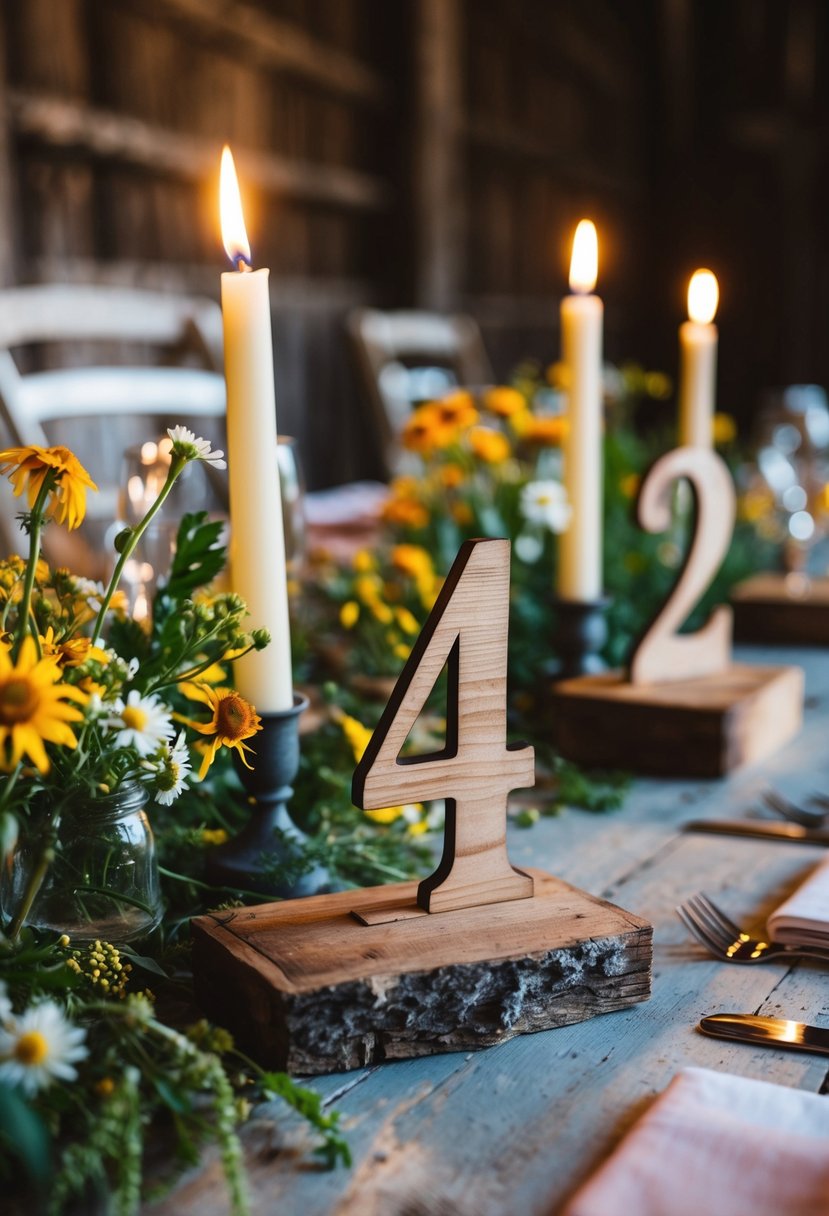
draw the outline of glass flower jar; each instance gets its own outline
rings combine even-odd
[[[3,913],[8,922],[21,917],[24,924],[67,934],[74,941],[127,942],[146,935],[160,922],[162,911],[154,840],[145,809],[147,789],[138,782],[128,784],[111,794],[69,799],[50,817],[42,833],[32,833],[22,840],[7,863],[2,890]]]

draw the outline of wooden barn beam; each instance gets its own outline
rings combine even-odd
[[[162,262],[125,259],[103,262],[94,259],[50,256],[32,259],[27,265],[28,279],[38,283],[61,283],[116,287],[120,286],[181,294],[218,297],[219,271],[225,266],[218,254],[216,264]],[[276,311],[285,309],[297,314],[341,316],[349,308],[376,304],[376,289],[369,281],[357,278],[333,277],[316,278],[280,277],[272,275],[269,284],[271,306]]]
[[[159,21],[172,21],[185,26],[189,35],[228,54],[241,57],[251,65],[290,71],[327,89],[367,103],[380,104],[387,99],[388,86],[381,76],[353,57],[314,37],[295,25],[271,16],[260,8],[237,0],[142,0],[130,0],[126,7]]]
[[[77,148],[93,156],[134,164],[155,173],[199,181],[216,176],[220,147],[211,140],[196,139],[145,123],[138,119],[63,99],[14,90],[8,93],[9,114],[16,134],[51,147]],[[390,190],[381,179],[341,167],[288,160],[277,155],[241,149],[234,153],[247,181],[265,191],[365,211],[383,209],[389,202]]]
[[[464,224],[460,145],[462,118],[461,48],[462,13],[459,0],[417,0],[415,42],[417,92],[413,182],[417,241],[415,296],[418,307],[445,312],[457,306],[463,271],[463,240]]]
[[[12,183],[15,179],[11,148],[11,119],[9,111],[6,65],[7,61],[6,28],[7,13],[0,7],[0,285],[9,285],[15,281],[16,258],[15,221]]]

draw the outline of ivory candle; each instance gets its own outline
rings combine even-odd
[[[557,588],[560,599],[593,603],[602,595],[602,507],[603,503],[602,418],[602,352],[603,302],[593,292],[597,278],[598,254],[596,229],[590,220],[581,220],[574,236],[570,273],[571,294],[562,300],[560,312],[562,355],[567,381],[567,427],[563,444],[564,482],[572,512],[570,525],[560,538]]]
[[[712,324],[718,305],[719,291],[716,276],[710,270],[697,270],[691,278],[688,290],[688,306],[689,320],[680,325],[679,428],[679,446],[694,446],[710,448],[712,444],[712,426],[714,413],[718,335],[716,326]]]
[[[285,549],[277,452],[277,431],[268,269],[252,271],[237,179],[230,150],[226,146],[222,156],[221,187],[222,232],[225,249],[237,270],[221,274],[225,364],[230,515],[230,569],[232,589],[247,602],[250,628],[267,628],[272,641],[265,650],[248,654],[234,663],[234,679],[239,692],[263,714],[291,709],[293,698]]]

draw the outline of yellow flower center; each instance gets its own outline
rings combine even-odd
[[[245,738],[255,725],[255,718],[251,706],[236,693],[232,693],[221,701],[216,710],[216,728],[217,734],[231,741],[236,741]]]
[[[142,709],[135,706],[126,706],[121,715],[122,720],[127,728],[140,732],[144,730],[148,720],[148,714]]]
[[[0,686],[0,725],[9,726],[28,721],[35,715],[40,703],[40,697],[36,686],[23,676],[12,676]]]
[[[35,1066],[42,1065],[48,1057],[49,1051],[48,1042],[42,1033],[38,1031],[28,1031],[21,1035],[14,1047],[13,1056],[20,1063],[26,1066]]]

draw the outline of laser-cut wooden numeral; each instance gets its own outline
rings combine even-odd
[[[509,602],[509,544],[508,540],[471,540],[462,546],[435,605],[415,645],[354,776],[352,794],[355,805],[368,809],[441,798],[446,799],[446,822],[443,855],[437,871],[419,885],[418,904],[433,912],[530,897],[533,889],[532,879],[509,865],[506,846],[506,810],[509,791],[534,785],[534,749],[526,744],[506,744],[507,643]],[[431,755],[401,758],[400,752],[446,662],[449,673],[445,748]]]
[[[672,523],[672,488],[683,478],[690,483],[695,505],[695,521],[691,543],[679,577],[664,605],[634,650],[630,663],[630,681],[635,684],[660,683],[700,677],[724,670],[731,660],[732,616],[729,606],[717,606],[705,626],[693,634],[681,635],[677,632],[708,588],[729,548],[736,511],[734,486],[727,466],[715,452],[697,447],[681,447],[666,454],[654,464],[642,484],[638,504],[638,522],[647,532],[666,532]]]

